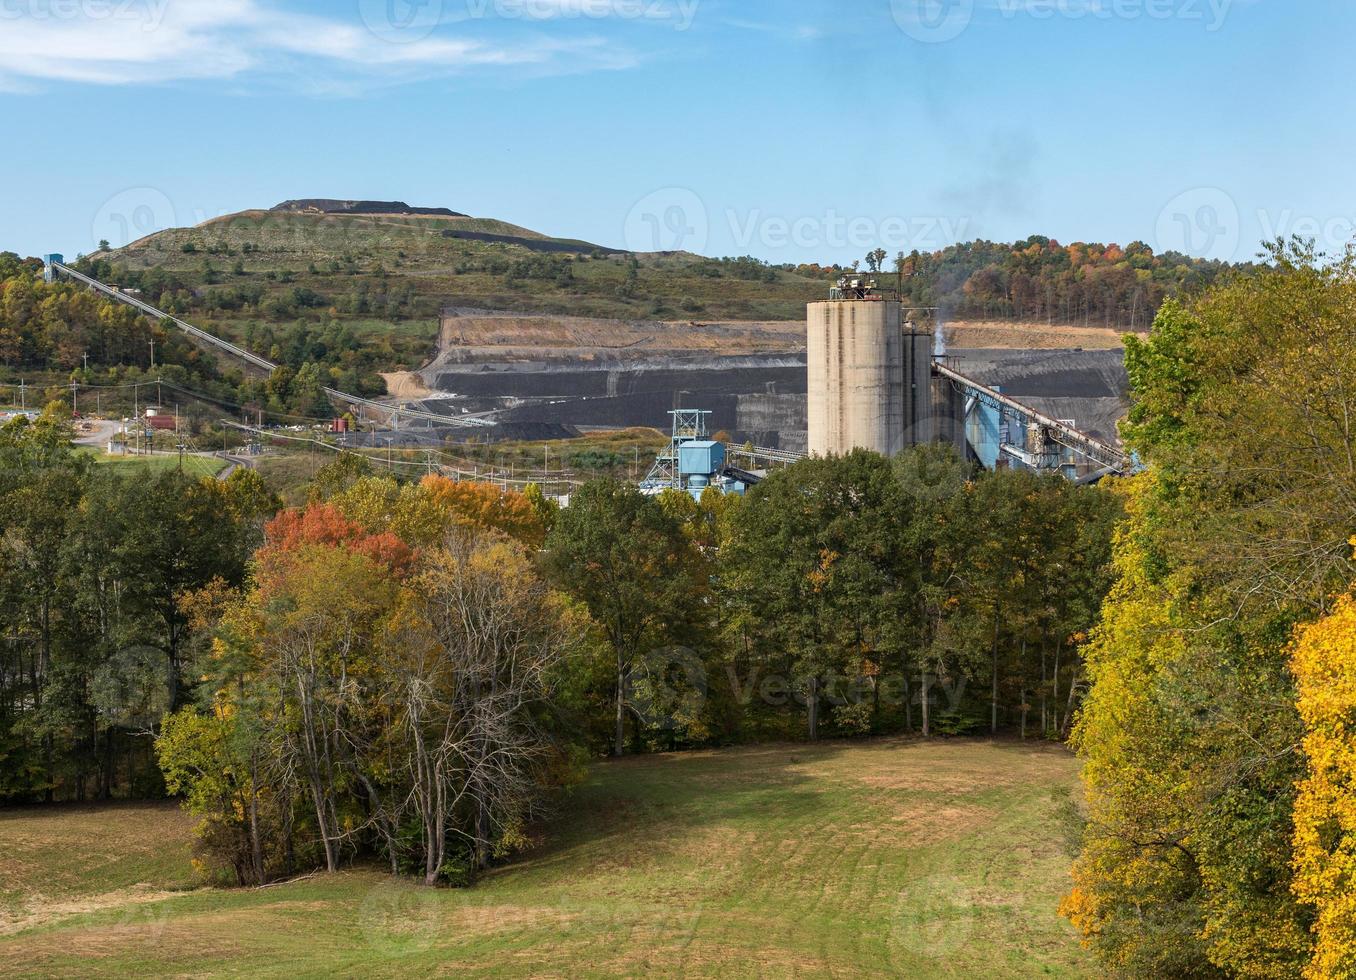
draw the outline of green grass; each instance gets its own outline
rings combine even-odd
[[[501,471],[511,467],[516,474],[529,479],[547,465],[553,473],[563,467],[583,479],[607,474],[619,478],[640,479],[646,474],[660,450],[668,444],[668,437],[652,428],[635,427],[623,429],[589,432],[568,440],[514,440],[489,443],[461,442],[447,446],[445,451],[460,460],[471,461]]]
[[[162,890],[194,887],[195,877],[189,863],[189,843],[192,821],[175,802],[129,803],[90,805],[35,806],[0,811],[0,840],[5,843],[0,855],[0,933],[5,922],[30,913],[35,908],[49,908],[143,886]]]
[[[11,923],[0,922],[0,958],[15,975],[153,974],[560,976],[1083,976],[1093,966],[1054,909],[1068,882],[1068,827],[1076,781],[1076,761],[1062,749],[1032,744],[888,741],[812,746],[789,745],[631,759],[601,764],[556,817],[540,850],[493,874],[471,891],[431,891],[363,869],[255,890],[167,892],[185,881],[188,822],[156,806],[84,811],[99,818],[72,820],[69,809],[25,809],[0,818],[0,878]]]
[[[82,449],[77,451],[91,455],[97,464],[116,468],[123,472],[129,473],[138,471],[156,474],[180,468],[180,461],[177,454],[136,455],[110,455],[97,450]],[[224,459],[208,456],[185,455],[183,462],[183,471],[191,477],[217,476],[228,464]]]

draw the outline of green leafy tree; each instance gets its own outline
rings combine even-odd
[[[612,651],[614,662],[612,751],[617,755],[624,754],[628,688],[635,667],[648,650],[690,643],[701,635],[707,585],[698,573],[701,566],[680,521],[667,514],[657,501],[616,480],[606,479],[589,482],[572,494],[570,506],[561,512],[546,541],[545,560],[556,584],[584,604]]]
[[[902,525],[907,522],[906,501],[885,457],[859,450],[842,457],[805,460],[775,474],[752,489],[743,504],[733,511],[721,556],[722,580],[728,599],[743,613],[737,621],[746,633],[745,643],[759,652],[758,659],[795,679],[797,694],[805,705],[808,737],[818,738],[824,695],[843,702],[838,686],[878,675],[885,659],[893,652],[885,647],[896,634],[891,628],[892,596],[901,583],[900,541]]]

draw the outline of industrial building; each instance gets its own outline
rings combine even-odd
[[[749,382],[763,385],[765,390],[723,396],[721,425],[737,435],[729,448],[707,437],[711,412],[673,412],[673,438],[643,486],[649,492],[678,488],[699,497],[709,486],[738,494],[760,478],[763,465],[789,463],[803,456],[802,446],[817,455],[841,454],[860,447],[892,456],[912,445],[943,442],[988,467],[1025,467],[1087,481],[1133,470],[1135,463],[1106,437],[1123,407],[1124,369],[1118,359],[1114,370],[1081,352],[1047,352],[1063,359],[1049,370],[1044,386],[1069,389],[1058,411],[1072,401],[1098,418],[1102,438],[1080,429],[1076,419],[1054,417],[1017,398],[1043,397],[1051,408],[1050,391],[1007,392],[997,384],[981,384],[972,361],[961,363],[934,350],[932,333],[918,329],[898,299],[868,277],[843,276],[826,301],[808,304],[805,368],[797,369],[793,356],[777,355],[775,365],[748,366]],[[455,376],[464,390],[455,404],[392,405],[326,388],[325,392],[356,415],[367,412],[395,426],[400,421],[426,424],[429,439],[443,439],[444,429],[506,436],[515,421],[528,424],[538,420],[514,416],[525,409],[540,412],[562,436],[588,425],[646,424],[648,418],[613,418],[606,412],[590,414],[594,406],[621,403],[621,369],[612,364],[596,370],[541,370],[514,362],[498,370],[477,361]],[[277,365],[69,267],[54,253],[46,256],[45,276],[70,278],[176,328],[257,370],[271,372]],[[722,396],[692,382],[704,375],[697,365],[657,372],[636,362],[628,386],[647,383],[645,415],[659,414],[658,403],[681,404],[681,396],[696,394],[709,404]],[[561,397],[541,393],[539,375],[581,382],[584,375],[602,385],[598,396],[561,391]],[[469,404],[473,380],[493,390],[483,404]],[[707,384],[728,387],[729,370],[711,371]],[[1119,374],[1091,387],[1078,380],[1105,373]],[[1018,365],[1017,382],[1030,381],[1030,364]],[[1062,363],[1075,353],[1088,362],[1084,366]],[[730,466],[730,455],[749,463],[748,470]],[[807,387],[804,396],[794,390],[797,377]],[[1013,374],[1001,371],[1004,385]]]
[[[897,297],[881,290],[874,279],[845,275],[831,291],[829,301],[810,303],[807,310],[808,447],[811,455],[839,455],[861,448],[892,456],[912,445],[946,442],[990,468],[1005,466],[1059,472],[1073,479],[1094,479],[1108,474],[1129,472],[1132,463],[1122,451],[1077,429],[1075,420],[1054,419],[961,373],[955,360],[934,351],[934,334],[918,330]]]

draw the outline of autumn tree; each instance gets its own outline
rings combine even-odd
[[[1318,980],[1356,976],[1356,736],[1349,723],[1356,711],[1356,602],[1349,593],[1322,619],[1299,630],[1291,661],[1298,687],[1298,708],[1305,730],[1303,745],[1307,766],[1295,803],[1294,862],[1294,893],[1315,911],[1315,951],[1305,976]]]
[[[1134,488],[1131,523],[1117,544],[1117,582],[1088,656],[1093,686],[1077,727],[1091,814],[1067,910],[1105,961],[1127,971],[1295,976],[1312,955],[1312,910],[1294,897],[1294,818],[1304,730],[1290,668],[1292,627],[1327,616],[1356,571],[1348,542],[1356,488],[1356,434],[1351,425],[1356,376],[1356,256],[1320,257],[1305,243],[1273,244],[1266,267],[1211,290],[1190,306],[1165,306],[1149,338],[1126,340],[1134,402],[1124,434],[1152,471]]]

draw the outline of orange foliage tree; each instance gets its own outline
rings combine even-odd
[[[428,476],[421,482],[421,488],[441,507],[450,513],[456,522],[499,531],[511,538],[531,547],[540,547],[545,538],[546,530],[536,510],[527,496],[513,491],[503,490],[486,483],[454,481],[442,476]]]
[[[256,556],[262,570],[276,568],[280,557],[309,545],[344,548],[367,558],[399,575],[407,573],[413,565],[414,552],[400,537],[390,531],[371,532],[349,518],[337,507],[329,503],[312,503],[304,508],[281,511],[265,528],[265,545]]]

